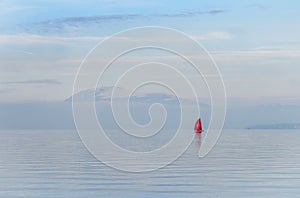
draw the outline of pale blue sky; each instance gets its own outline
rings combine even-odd
[[[191,1],[139,1],[135,0],[115,1],[106,0],[90,1],[60,1],[56,0],[28,1],[1,0],[0,7],[0,84],[1,102],[41,100],[62,100],[71,95],[74,77],[80,63],[87,53],[102,39],[114,33],[132,27],[153,25],[173,28],[184,32],[197,40],[207,48],[217,63],[223,75],[229,98],[263,99],[281,101],[288,103],[299,100],[300,94],[298,86],[300,82],[300,39],[299,12],[300,2],[296,1]]]

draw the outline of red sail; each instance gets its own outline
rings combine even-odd
[[[194,130],[198,132],[198,131],[201,132],[202,130],[202,125],[200,117],[196,122],[195,125]]]

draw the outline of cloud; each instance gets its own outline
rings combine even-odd
[[[239,59],[244,58],[250,58],[254,60],[256,60],[253,58],[298,58],[300,53],[300,49],[268,49],[264,50],[236,50],[238,51],[232,50],[222,51],[218,51],[210,52],[215,56],[213,57],[217,57],[222,58],[222,57],[226,58],[226,57],[231,60]]]
[[[203,11],[187,11],[178,13],[164,14],[157,14],[151,15],[149,16],[156,17],[169,17],[173,18],[182,17],[189,17],[196,16],[200,15],[209,14],[213,15],[223,13],[226,11],[222,9],[211,9],[213,10]]]
[[[42,44],[51,45],[61,45],[72,44],[82,42],[88,42],[97,43],[103,40],[108,38],[109,37],[101,36],[77,36],[73,37],[55,36],[46,36],[35,34],[21,33],[23,34],[16,34],[12,35],[4,34],[0,35],[0,45],[27,45],[25,46],[32,45],[44,45]],[[191,36],[193,39],[198,40],[223,40],[232,39],[236,36],[228,32],[224,32],[220,31],[221,32],[210,32],[203,34],[199,36]],[[118,39],[123,40],[123,41],[129,39],[125,37],[118,37]],[[23,53],[33,53],[28,51]],[[127,40],[130,41],[134,41],[132,40]]]
[[[206,13],[212,14],[216,14],[223,13],[226,11],[222,9],[214,9],[209,11]]]
[[[96,24],[100,24],[117,21],[122,21],[120,22],[139,19],[160,18],[175,18],[190,17],[208,14],[209,15],[213,15],[220,14],[226,12],[225,10],[221,9],[212,9],[205,11],[188,11],[173,13],[168,13],[146,14],[114,14],[110,15],[90,16],[85,16],[67,17],[38,22],[31,25],[35,28],[37,28],[41,31],[49,31],[54,30],[59,31],[63,29],[70,28],[74,30],[79,29],[80,26],[86,26]],[[27,29],[32,27],[26,27]]]
[[[123,21],[124,20],[134,19],[140,17],[144,16],[143,15],[135,14],[128,14],[124,15],[107,15],[97,16],[79,17],[81,16],[75,17],[70,17],[55,19],[53,20],[43,21],[35,24],[38,26],[40,25],[43,26],[54,27],[59,28],[65,26],[65,25],[70,26],[75,26],[79,24],[100,23],[112,21],[119,20]]]
[[[222,40],[233,39],[235,36],[232,34],[228,32],[224,32],[220,31],[221,32],[209,32],[202,35],[193,37],[196,40]]]
[[[299,61],[300,49],[286,49],[282,50],[271,49],[267,50],[240,50],[212,51],[210,52],[212,56],[219,66],[223,65],[224,66],[226,65],[235,70],[242,71],[242,69],[250,65],[253,67],[266,68],[266,66],[273,66],[278,65],[284,66],[291,65]]]
[[[0,35],[0,44],[3,45],[9,45],[14,44],[21,45],[48,44],[52,44],[61,45],[69,43],[91,41],[98,42],[106,38],[107,37],[95,37],[89,36],[75,37],[71,37],[51,36],[44,36],[35,34],[31,34],[23,33],[24,34],[6,35]]]
[[[26,10],[36,9],[39,7],[34,6],[30,6],[14,5],[9,5],[6,3],[2,3],[4,2],[0,3],[0,12],[1,14],[5,14],[14,12],[18,12]]]
[[[12,85],[23,84],[37,84],[44,85],[48,84],[47,85],[51,84],[55,85],[62,84],[60,81],[52,79],[42,79],[40,80],[33,80],[17,81],[13,81],[1,82],[0,84]]]

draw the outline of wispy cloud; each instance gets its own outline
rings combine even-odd
[[[212,15],[219,14],[226,12],[225,10],[221,9],[211,9],[213,10],[201,11],[188,11],[176,13],[172,13],[168,14],[169,13],[163,14],[154,14],[149,16],[156,17],[175,17],[173,18],[180,17],[189,17],[201,15],[208,14]]]
[[[47,45],[51,44],[56,45],[61,45],[72,44],[82,42],[93,42],[93,43],[101,41],[109,37],[101,36],[77,36],[73,37],[61,36],[45,36],[36,34],[32,34],[22,33],[23,34],[5,35],[1,35],[0,33],[0,45],[41,45],[45,44]],[[232,39],[236,36],[231,33],[227,32],[220,31],[218,32],[209,32],[201,35],[195,36],[191,36],[193,39],[198,40],[223,40]],[[124,41],[126,40],[130,42],[134,40],[128,40],[128,38],[124,37],[119,37],[117,38]]]
[[[296,49],[274,49],[254,50],[256,49],[250,50],[237,50],[215,51],[211,51],[212,56],[216,60],[219,65],[224,65],[228,64],[238,69],[243,68],[243,66],[251,65],[256,66],[264,66],[270,65],[268,66],[280,65],[285,66],[293,64],[293,62],[298,62],[299,60],[300,48]]]
[[[0,4],[0,12],[3,14],[5,14],[13,12],[18,12],[26,10],[34,9],[38,8],[34,6],[1,6]]]
[[[56,85],[61,84],[61,82],[57,80],[51,79],[43,79],[39,80],[31,80],[17,81],[13,81],[1,82],[0,84],[12,85],[25,84],[34,84],[47,85],[52,84]]]
[[[226,10],[220,9],[210,9],[212,10],[200,11],[186,11],[174,13],[167,13],[145,14],[113,14],[109,15],[89,16],[81,16],[71,17],[59,18],[51,20],[43,21],[31,25],[35,28],[37,28],[41,31],[47,31],[54,30],[59,31],[65,28],[71,28],[76,29],[82,26],[86,26],[96,24],[101,24],[110,22],[121,21],[125,21],[141,19],[158,18],[177,18],[190,17],[202,15],[213,15],[220,14],[226,12]],[[27,26],[26,28],[31,28]]]
[[[53,36],[45,36],[34,34],[30,34],[22,33],[24,34],[6,35],[0,35],[0,44],[3,45],[9,44],[10,45],[15,45],[13,44],[20,45],[28,45],[33,44],[31,45],[38,44],[55,44],[60,45],[68,43],[81,42],[92,41],[96,41],[94,42],[100,41],[106,38],[107,37],[95,37],[89,36],[73,37]]]
[[[237,58],[237,59],[245,57],[253,58],[258,57],[267,58],[278,57],[276,58],[283,57],[289,58],[293,57],[298,58],[300,53],[300,49],[268,49],[264,50],[242,50],[236,51],[232,50],[224,51],[218,51],[210,52],[213,54],[218,57],[228,57],[229,59],[233,59]]]
[[[210,32],[197,36],[192,37],[196,40],[222,40],[233,39],[235,36],[232,34],[228,32],[225,32],[222,31],[218,32]]]

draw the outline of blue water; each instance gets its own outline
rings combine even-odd
[[[105,165],[95,159],[84,147],[75,131],[0,131],[0,197],[97,197],[134,197],[160,197],[164,198],[171,197],[295,197],[300,196],[300,131],[296,130],[225,130],[215,148],[204,159],[199,159],[197,155],[201,138],[197,136],[189,148],[178,160],[164,168],[155,171],[144,173],[129,173],[116,170]]]

